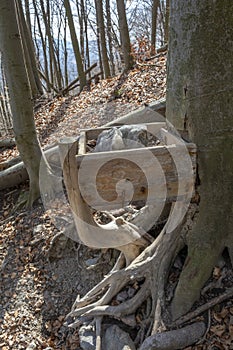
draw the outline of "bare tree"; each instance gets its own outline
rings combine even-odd
[[[13,126],[15,135],[16,143],[29,175],[30,181],[30,192],[28,201],[28,205],[31,206],[34,200],[39,197],[40,192],[39,187],[39,171],[42,152],[37,138],[33,114],[33,109],[29,84],[23,58],[22,44],[17,23],[15,4],[14,1],[2,0],[0,8],[0,47],[3,59],[5,72],[9,89],[11,107],[13,119]]]
[[[40,69],[44,70],[43,71],[43,75],[46,83],[46,89],[44,89],[48,92],[51,92],[51,86],[49,74],[49,65],[46,44],[46,37],[44,37],[43,30],[41,24],[38,10],[36,1],[34,0],[33,0],[33,4],[35,15],[39,33],[39,44],[40,42],[38,49],[38,57],[40,57],[40,50],[42,46],[43,58],[43,67],[41,63]],[[34,32],[35,35],[34,36],[35,45],[37,45],[37,36]]]
[[[17,0],[16,2],[17,6],[19,26],[20,33],[23,46],[23,50],[26,67],[27,72],[31,90],[32,96],[35,99],[44,93],[43,92],[43,91],[41,82],[39,76],[37,64],[35,55],[34,46],[32,41],[31,32],[27,25],[24,14],[21,1]]]
[[[166,0],[165,18],[164,29],[164,40],[165,44],[168,43],[169,35],[169,24],[170,8],[170,0]]]
[[[54,42],[51,25],[50,3],[50,2],[51,1],[47,0],[46,4],[44,4],[44,0],[40,0],[40,6],[46,32],[46,36],[48,40],[49,56],[49,64],[50,78],[49,83],[50,81],[50,86],[56,86],[58,90],[62,90],[62,75],[60,69],[59,71],[59,66],[55,52]]]
[[[71,9],[69,0],[64,0],[64,4],[66,11],[68,22],[69,27],[71,36],[72,44],[75,56],[78,74],[79,74],[80,86],[80,91],[82,91],[82,90],[86,84],[86,77],[84,72],[82,58],[80,52],[79,45],[76,33]]]
[[[183,270],[181,274],[172,305],[173,318],[175,319],[187,312],[199,297],[202,286],[210,276],[211,272],[224,248],[228,247],[229,254],[233,263],[233,244],[232,225],[233,221],[232,206],[232,183],[233,163],[232,156],[233,142],[232,133],[233,125],[232,112],[233,100],[232,89],[233,73],[232,69],[233,51],[225,49],[229,46],[229,40],[233,35],[232,19],[233,7],[233,2],[225,0],[209,4],[200,0],[171,0],[171,8],[168,67],[167,98],[167,117],[177,128],[185,130],[189,134],[189,138],[197,144],[198,150],[199,188],[200,202],[199,211],[195,225],[189,234],[187,242],[188,248],[188,255]]]
[[[130,42],[129,31],[127,21],[125,5],[124,0],[117,0],[117,8],[119,24],[120,33],[122,50],[124,59],[125,70],[128,70],[132,68],[134,62],[133,61],[133,57],[131,53],[131,46]]]
[[[151,54],[154,55],[155,53],[156,43],[156,39],[157,23],[157,19],[159,3],[160,0],[153,0],[152,8],[152,12],[151,29],[151,42],[150,40],[151,48]]]
[[[103,4],[102,0],[95,0],[96,11],[97,21],[98,30],[99,30],[100,41],[101,55],[105,78],[109,77],[110,75],[110,70],[108,57],[107,52],[106,39],[105,32],[105,28],[103,10]]]
[[[111,64],[111,69],[112,75],[115,75],[115,67],[113,51],[113,47],[112,32],[112,27],[111,14],[110,1],[108,0],[105,1],[106,5],[106,10],[107,28],[108,45],[109,47],[109,56]]]

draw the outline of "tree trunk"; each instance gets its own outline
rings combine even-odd
[[[69,0],[64,0],[64,4],[66,11],[70,32],[72,43],[73,49],[74,51],[77,68],[78,74],[79,74],[80,86],[80,91],[82,91],[82,90],[86,84],[86,77],[83,69],[83,65],[81,56],[78,42],[74,25],[73,18],[72,14]]]
[[[37,7],[36,1],[34,0],[33,1],[33,5],[37,22],[39,32],[40,36],[41,43],[44,59],[43,58],[44,64],[44,74],[46,78],[46,90],[47,92],[51,92],[51,89],[49,81],[49,74],[48,61],[46,47],[46,43],[43,34],[41,26],[40,19]]]
[[[87,18],[88,20],[87,10],[88,12],[87,5],[85,8],[84,3],[84,2],[83,0],[81,1],[82,9],[82,10],[84,14],[84,24],[85,42],[85,55],[86,69],[90,67],[91,64],[90,59],[89,45],[88,30],[88,23]],[[88,72],[88,76],[89,80],[91,78],[91,74],[89,73]]]
[[[103,10],[103,5],[102,0],[97,0],[95,1],[96,11],[96,15],[98,19],[97,22],[97,24],[99,28],[100,39],[101,53],[102,61],[104,72],[104,77],[107,78],[110,76],[110,70],[107,52],[106,42],[105,31],[104,21]]]
[[[64,79],[65,85],[66,87],[69,83],[68,65],[68,58],[67,41],[67,19],[65,16],[64,23],[64,36],[63,40],[64,52],[64,68],[63,66],[64,72]]]
[[[100,41],[100,33],[98,21],[97,15],[96,14],[97,32],[97,37],[96,35],[97,41],[98,52],[99,58],[99,66],[101,73],[101,79],[105,78],[104,77],[103,63],[102,60],[101,48]]]
[[[153,0],[152,11],[151,29],[151,55],[153,55],[155,54],[156,44],[156,40],[157,22],[157,17],[159,4],[159,0]]]
[[[200,195],[200,213],[197,218],[197,222],[188,237],[188,256],[178,284],[172,306],[173,319],[177,318],[188,311],[199,296],[200,289],[209,277],[218,257],[226,245],[232,252],[232,222],[233,218],[232,205],[233,189],[232,185],[233,163],[232,156],[233,142],[232,133],[233,127],[232,110],[233,100],[232,89],[233,73],[232,69],[233,51],[229,49],[229,43],[233,35],[232,17],[233,9],[233,2],[226,0],[219,2],[196,0],[171,0],[171,9],[168,66],[167,95],[167,117],[176,128],[188,131],[190,139],[198,145],[198,164],[200,184],[198,191]]]
[[[169,35],[169,24],[170,8],[170,0],[166,0],[165,16],[164,31],[164,44],[167,44],[168,43]]]
[[[110,4],[110,0],[106,0],[106,8],[107,32],[108,42],[109,50],[109,54],[111,65],[111,72],[114,77],[115,74],[115,66],[114,61],[112,36],[112,28],[111,13]]]
[[[85,68],[84,51],[85,50],[84,43],[84,14],[83,7],[83,3],[82,1],[79,5],[79,1],[76,1],[77,15],[78,13],[79,23],[79,28],[80,36],[79,34],[80,49],[81,57]],[[79,7],[80,5],[80,9]]]
[[[30,10],[29,0],[24,0],[25,13],[27,26],[30,33],[31,39],[32,37],[32,27],[31,23]]]
[[[49,52],[50,75],[50,79],[52,84],[55,85],[60,90],[62,89],[61,76],[60,72],[59,71],[58,63],[55,55],[54,44],[53,38],[50,25],[50,13],[49,2],[47,2],[47,12],[46,12],[43,0],[40,0],[40,4],[44,23],[48,40]],[[56,83],[54,84],[54,80]]]
[[[15,135],[16,143],[29,175],[30,181],[30,195],[28,204],[31,205],[36,198],[39,197],[39,169],[42,152],[37,138],[34,120],[33,117],[33,110],[28,80],[26,70],[24,64],[22,48],[20,36],[17,24],[16,11],[14,1],[1,0],[0,15],[0,48],[2,52],[5,71],[11,99],[10,100],[13,119],[13,126]]]
[[[1,73],[0,90],[0,109],[1,121],[2,123],[0,132],[1,136],[5,134],[9,134],[12,130],[12,116],[9,103],[9,97],[7,84],[6,82],[4,69],[3,66],[2,57],[0,54],[0,69]]]
[[[29,31],[24,15],[21,1],[18,0],[16,1],[18,13],[19,25],[20,33],[23,46],[24,55],[26,66],[26,68],[30,84],[33,99],[39,98],[38,97],[43,94],[43,91],[41,83],[38,72],[36,60],[35,55],[34,48],[31,36],[29,33]]]
[[[120,30],[121,42],[124,60],[125,70],[128,70],[132,68],[134,61],[133,63],[133,58],[131,54],[131,46],[130,42],[129,31],[127,21],[125,6],[124,0],[117,0],[117,7],[119,26]]]

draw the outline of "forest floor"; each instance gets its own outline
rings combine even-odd
[[[15,187],[0,192],[0,262],[1,266],[0,279],[0,350],[35,350],[47,349],[76,350],[80,349],[78,331],[68,328],[64,324],[64,320],[78,294],[83,295],[100,280],[111,269],[114,252],[109,249],[104,255],[100,250],[89,249],[84,246],[70,240],[65,241],[63,251],[56,251],[56,245],[50,247],[58,230],[39,199],[30,211],[17,208],[16,204],[19,198],[28,188],[28,183]],[[54,98],[49,101],[38,101],[35,114],[36,124],[42,146],[55,143],[63,136],[77,136],[81,128],[92,128],[102,125],[146,104],[165,97],[166,87],[166,54],[161,53],[154,59],[136,67],[128,74],[105,80],[76,96]],[[208,325],[208,331],[200,342],[185,350],[213,349],[232,349],[233,331],[233,298],[210,309],[205,315]],[[233,274],[227,258],[215,267],[212,278],[208,281],[200,302],[205,303],[218,293],[222,293],[232,282]],[[18,151],[14,146],[9,149],[2,149],[0,161],[5,161],[18,155]]]

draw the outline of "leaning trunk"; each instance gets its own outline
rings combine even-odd
[[[233,73],[232,69],[233,51],[229,49],[229,41],[232,36],[232,22],[233,2],[225,0],[218,2],[195,0],[171,0],[171,7],[167,91],[167,117],[176,128],[186,130],[190,138],[198,147],[198,156],[200,208],[196,223],[188,238],[188,256],[172,303],[173,317],[176,318],[188,311],[194,302],[198,299],[200,290],[203,285],[210,276],[213,268],[224,247],[228,246],[230,254],[232,251],[232,230],[231,226],[233,218],[232,207],[233,188],[232,183],[233,165],[232,156],[233,142],[232,133],[233,127],[232,110],[233,100],[232,89]]]

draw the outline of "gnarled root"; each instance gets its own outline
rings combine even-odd
[[[155,331],[161,323],[161,309],[164,305],[164,286],[169,268],[176,254],[179,244],[180,230],[180,226],[171,232],[167,232],[166,225],[158,236],[151,245],[146,248],[142,253],[131,262],[129,266],[122,268],[125,259],[122,252],[115,266],[106,277],[82,298],[76,300],[67,318],[70,327],[77,327],[85,321],[91,321],[91,319],[106,316],[120,320],[124,322],[128,315],[133,315],[145,300],[151,300],[149,309],[144,319],[137,320],[137,324],[141,329],[141,342],[145,334],[145,327],[148,335]],[[132,297],[116,305],[112,302],[119,292],[123,290],[128,285],[137,283],[138,288]]]

